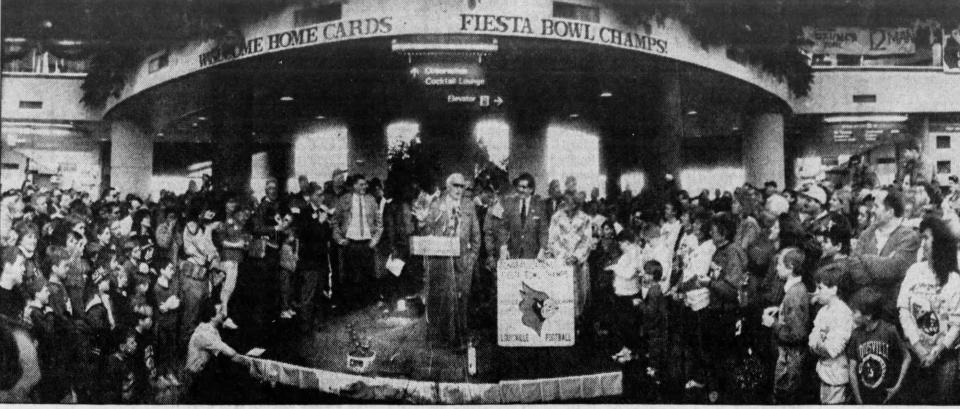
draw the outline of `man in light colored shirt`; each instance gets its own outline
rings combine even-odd
[[[351,307],[363,307],[377,295],[372,290],[375,281],[374,250],[379,242],[382,232],[382,220],[378,205],[372,195],[367,192],[368,183],[364,175],[353,175],[346,181],[353,191],[340,198],[334,215],[333,232],[334,239],[342,249],[343,274],[340,293],[341,299]]]
[[[249,365],[250,361],[243,355],[239,354],[222,340],[218,329],[222,324],[225,318],[220,309],[210,301],[206,301],[201,309],[200,316],[200,323],[191,335],[188,345],[187,357],[185,367],[184,391],[195,398],[197,392],[193,388],[202,384],[196,380],[202,374],[213,357],[222,355],[237,363]]]

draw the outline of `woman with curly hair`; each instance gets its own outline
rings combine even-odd
[[[922,238],[921,248],[923,261],[913,264],[908,270],[901,285],[897,303],[900,323],[911,350],[918,364],[912,378],[917,381],[914,389],[925,404],[955,404],[958,365],[956,345],[960,329],[960,274],[958,274],[957,241],[942,220],[928,216],[920,223]]]

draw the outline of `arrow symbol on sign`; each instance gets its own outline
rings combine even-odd
[[[410,70],[410,74],[414,77],[416,77],[419,75],[420,71],[417,67],[415,67]]]
[[[494,100],[494,102],[498,107],[502,105],[504,102],[504,101],[501,96],[497,96]]]

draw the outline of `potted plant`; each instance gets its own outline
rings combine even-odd
[[[352,348],[347,356],[347,368],[358,373],[364,373],[369,370],[376,358],[376,352],[371,349],[371,339],[368,337],[364,337],[351,327],[350,333]]]

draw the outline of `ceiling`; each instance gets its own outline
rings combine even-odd
[[[492,96],[502,96],[503,107],[478,110],[451,109],[442,100],[446,94],[428,90],[410,75],[411,64],[419,58],[392,52],[389,39],[362,40],[305,48],[232,62],[169,84],[158,86],[121,104],[112,114],[138,119],[148,128],[168,138],[203,141],[224,117],[241,118],[242,127],[260,135],[284,135],[299,124],[320,117],[359,118],[379,122],[399,117],[415,117],[440,110],[442,115],[469,116],[498,111],[512,118],[578,117],[619,133],[637,133],[659,121],[660,88],[665,77],[675,72],[680,77],[683,118],[693,137],[730,133],[740,129],[742,115],[763,92],[726,75],[640,53],[607,48],[540,40],[499,38],[499,51],[479,59],[475,56],[456,58],[464,62],[481,62],[487,83],[482,89]]]

